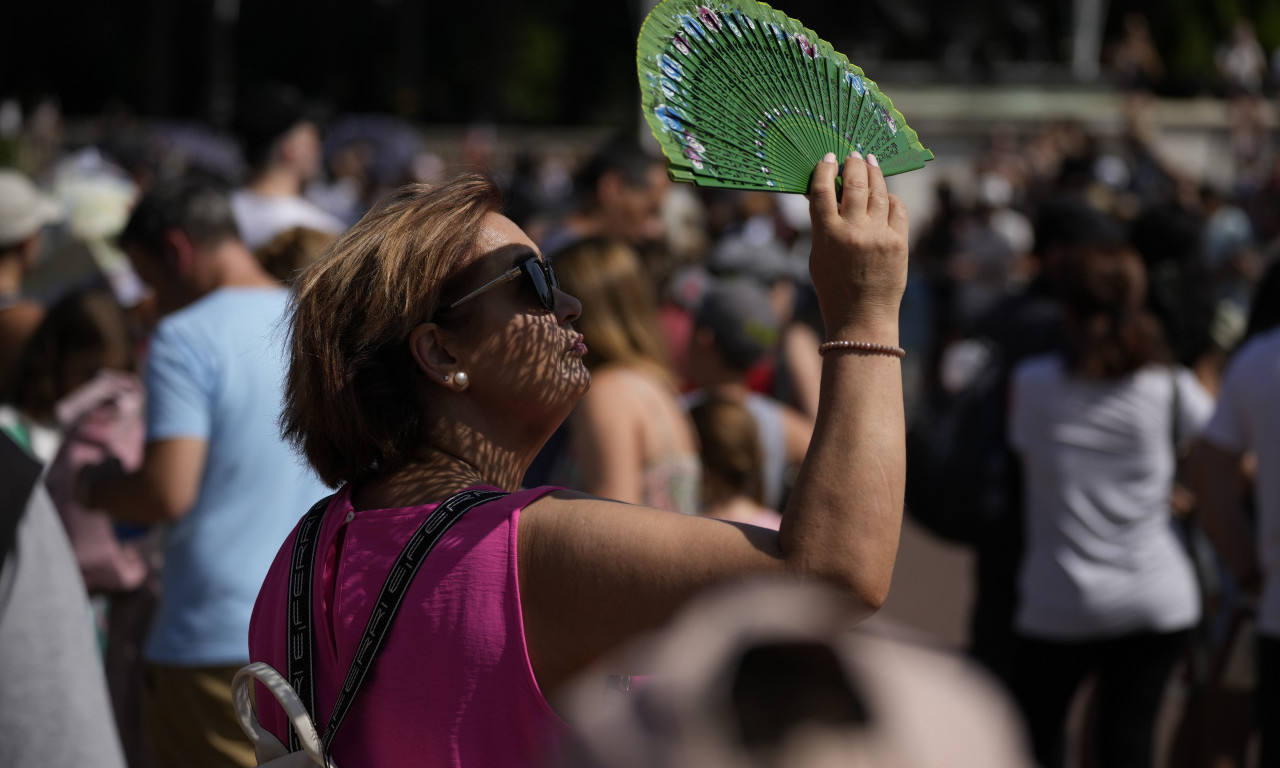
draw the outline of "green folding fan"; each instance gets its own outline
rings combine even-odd
[[[844,56],[796,20],[756,0],[664,0],[649,13],[639,35],[637,56],[644,115],[670,163],[670,178],[703,186],[801,193],[808,191],[811,172],[828,151],[841,160],[853,150],[876,156],[886,176],[917,169],[933,158],[878,86]]]

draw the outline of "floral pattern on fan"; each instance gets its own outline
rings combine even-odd
[[[853,151],[876,155],[886,176],[918,169],[934,158],[889,99],[864,72],[800,22],[756,0],[664,0],[645,18],[636,47],[643,113],[668,160],[671,179],[705,186],[807,193],[812,170],[828,151],[842,158]]]

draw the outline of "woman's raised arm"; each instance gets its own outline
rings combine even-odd
[[[791,496],[780,533],[780,544],[790,569],[816,575],[836,583],[865,605],[878,608],[887,595],[900,532],[905,476],[904,437],[905,428],[900,361],[894,356],[835,350],[824,357],[818,413],[810,446]],[[908,215],[902,201],[888,193],[882,173],[874,163],[852,155],[844,161],[843,198],[837,203],[834,186],[835,162],[822,162],[815,171],[810,203],[814,243],[809,265],[829,340],[898,346],[898,311],[907,276]]]
[[[898,545],[905,483],[904,426],[900,361],[893,355],[840,349],[824,357],[819,410],[812,439],[779,532],[625,505],[567,492],[550,495],[530,505],[521,518],[519,533],[521,589],[525,628],[535,672],[547,693],[601,654],[639,632],[661,625],[683,601],[704,586],[750,573],[775,572],[818,578],[837,585],[868,615],[886,599]],[[829,339],[894,346],[898,344],[898,309],[906,281],[908,220],[904,204],[889,193],[877,164],[852,154],[844,163],[843,200],[836,201],[836,160],[830,155],[815,169],[810,198],[814,242],[810,265]]]

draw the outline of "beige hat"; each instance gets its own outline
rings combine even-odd
[[[966,657],[882,623],[878,630],[850,629],[856,619],[848,599],[822,583],[759,577],[709,589],[688,603],[663,629],[632,643],[584,673],[567,688],[565,703],[575,731],[557,768],[836,768],[911,766],[915,768],[1032,768],[1033,763],[1020,715],[1004,689]],[[643,678],[616,674],[628,670],[645,673]]]
[[[63,216],[62,206],[55,199],[40,192],[24,174],[10,169],[0,169],[0,247],[16,244],[43,227],[61,220]]]

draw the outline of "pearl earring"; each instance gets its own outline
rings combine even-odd
[[[465,388],[469,381],[469,376],[464,372],[460,371],[455,374],[455,379],[457,384],[461,387]]]

